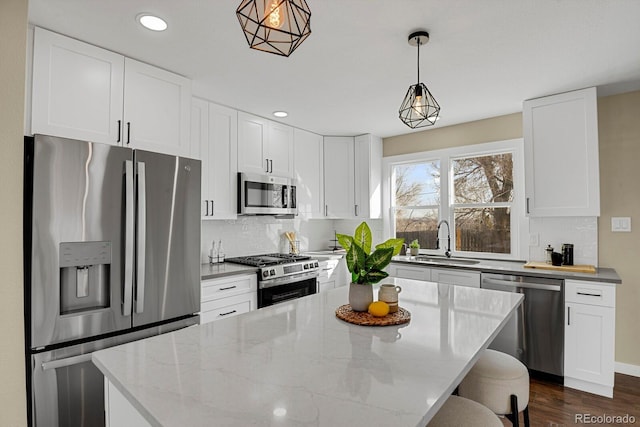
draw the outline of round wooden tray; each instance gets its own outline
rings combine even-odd
[[[398,307],[398,311],[394,313],[391,313],[383,317],[377,317],[373,316],[367,312],[357,312],[353,310],[349,304],[345,304],[336,309],[335,313],[338,318],[349,323],[366,326],[381,326],[398,325],[407,323],[411,320],[411,315],[409,311],[401,307]]]

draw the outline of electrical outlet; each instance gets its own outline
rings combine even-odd
[[[611,232],[631,232],[631,217],[611,217]]]
[[[539,234],[537,233],[531,233],[529,236],[530,240],[529,241],[529,246],[531,246],[535,247],[539,246]]]

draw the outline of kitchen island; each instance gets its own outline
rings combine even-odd
[[[382,282],[402,286],[399,305],[411,312],[411,321],[405,325],[376,327],[352,325],[336,318],[334,310],[348,301],[348,286],[207,324],[193,327],[93,353],[92,360],[105,375],[107,395],[107,415],[112,424],[137,420],[137,425],[166,426],[369,426],[376,425],[425,426],[445,401],[522,301],[519,294],[401,279],[388,278]]]

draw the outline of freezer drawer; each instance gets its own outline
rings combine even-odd
[[[28,355],[31,370],[30,381],[29,424],[35,427],[101,427],[105,426],[104,413],[104,377],[91,360],[92,352],[197,324],[199,320],[197,315],[182,320],[117,336],[53,350]]]

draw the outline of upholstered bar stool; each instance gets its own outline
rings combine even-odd
[[[442,407],[429,423],[427,427],[464,427],[468,426],[481,427],[503,427],[502,423],[496,414],[486,407],[472,400],[457,396],[450,396]]]
[[[517,359],[507,354],[492,350],[485,350],[477,362],[458,387],[458,395],[473,400],[485,406],[498,415],[505,415],[512,423],[514,427],[519,427],[519,412],[523,412],[525,426],[529,427],[528,405],[529,397],[529,375],[526,367]]]

